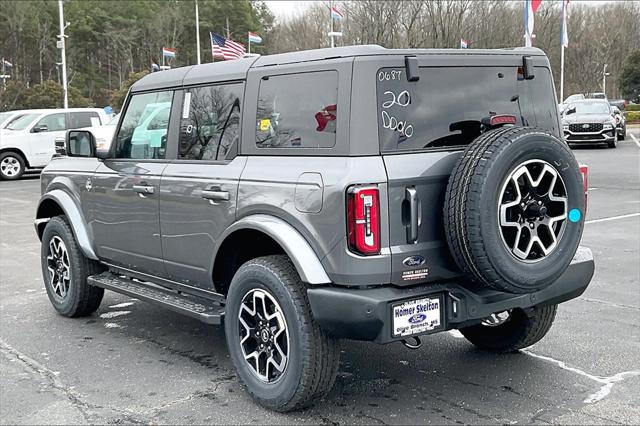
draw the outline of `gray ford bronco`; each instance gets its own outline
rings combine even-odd
[[[131,87],[112,141],[86,130],[68,131],[65,155],[56,157],[41,175],[42,196],[34,223],[42,244],[42,272],[49,298],[58,313],[74,318],[96,312],[106,289],[154,303],[211,324],[224,324],[229,354],[247,391],[263,406],[280,411],[300,409],[324,396],[332,387],[339,363],[339,338],[385,343],[400,342],[415,349],[425,335],[456,329],[481,350],[508,353],[534,344],[550,330],[558,304],[583,294],[595,270],[591,250],[580,246],[586,203],[586,175],[563,140],[549,62],[541,50],[529,48],[494,50],[390,50],[374,45],[289,53],[186,67],[150,74]]]

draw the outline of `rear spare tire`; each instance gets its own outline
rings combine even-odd
[[[480,284],[497,290],[518,293],[533,292],[547,287],[563,273],[570,263],[578,247],[583,230],[584,200],[583,184],[578,165],[567,144],[542,130],[523,127],[505,127],[484,133],[469,145],[458,160],[450,176],[445,197],[444,214],[445,231],[450,250],[457,264],[470,279]]]

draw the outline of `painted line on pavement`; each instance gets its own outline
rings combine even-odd
[[[603,222],[616,220],[628,218],[633,217],[640,216],[640,212],[638,213],[634,213],[616,216],[597,219],[585,221],[585,224],[589,224]]]
[[[637,146],[640,148],[640,143],[636,137],[631,133],[629,133],[629,134]]]

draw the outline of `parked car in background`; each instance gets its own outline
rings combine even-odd
[[[615,100],[609,100],[609,104],[618,108],[619,108],[619,110],[623,111],[628,103],[626,100],[622,99],[619,99]]]
[[[585,99],[585,98],[584,94],[573,94],[569,96],[562,102],[563,103],[558,104],[558,109],[560,114],[562,114],[566,108],[566,106],[570,103],[581,100]]]
[[[96,138],[95,142],[98,147],[106,146],[111,143],[112,138],[119,120],[121,114],[115,114],[105,125],[84,127],[79,130],[88,130],[92,132]],[[65,136],[64,134],[55,138],[55,154],[60,155],[66,155]]]
[[[618,134],[618,138],[622,140],[626,139],[626,119],[624,115],[620,109],[616,106],[611,106],[611,108],[616,125],[616,129]]]
[[[65,130],[105,124],[109,119],[103,109],[93,108],[71,108],[69,109],[58,109],[27,111],[11,120],[4,128],[0,129],[0,179],[5,180],[19,179],[27,168],[39,169],[46,166],[55,152],[55,138],[65,135]]]
[[[567,105],[562,115],[562,122],[563,130],[566,142],[570,144],[606,144],[611,148],[617,147],[618,134],[616,130],[616,122],[613,116],[610,106],[606,100],[598,99],[585,99],[585,100],[573,102]]]
[[[597,92],[593,93],[589,93],[586,97],[588,99],[600,99],[607,100],[606,94],[601,92]]]

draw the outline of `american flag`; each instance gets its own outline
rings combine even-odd
[[[245,46],[237,42],[227,39],[216,33],[210,32],[212,54],[214,58],[221,57],[227,60],[237,59],[243,57],[246,51]]]

